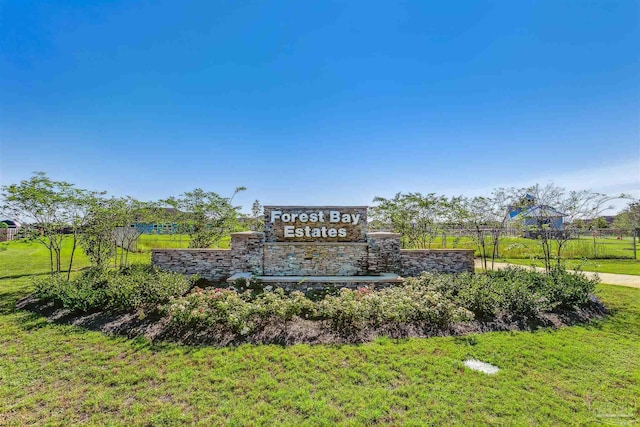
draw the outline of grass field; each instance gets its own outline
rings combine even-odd
[[[190,347],[113,337],[67,325],[51,324],[36,314],[15,310],[15,301],[31,292],[30,276],[48,272],[46,252],[31,244],[13,242],[0,248],[0,425],[50,424],[55,425],[91,424],[150,425],[212,424],[315,425],[382,423],[395,424],[503,424],[510,425],[589,424],[619,422],[637,424],[640,420],[638,397],[640,393],[640,290],[600,285],[596,292],[614,312],[607,319],[585,325],[531,332],[493,333],[458,337],[400,340],[381,339],[369,344],[330,346],[243,346],[235,348]],[[502,370],[493,377],[466,369],[461,362],[470,356],[499,366]],[[87,263],[80,257],[79,267]]]
[[[189,235],[151,234],[144,234],[139,237],[137,244],[137,251],[149,251],[153,249],[182,248],[188,248],[190,241]],[[228,236],[221,239],[215,247],[226,249],[230,247],[230,237]]]
[[[570,269],[580,269],[583,271],[592,271],[604,273],[608,273],[634,275],[640,275],[640,260],[624,259],[608,259],[586,260],[570,260],[565,261],[566,267]],[[513,258],[509,259],[499,260],[510,263],[529,266],[534,265],[540,267],[544,267],[544,261],[537,259],[518,259]]]
[[[631,237],[624,237],[619,240],[614,237],[600,237],[596,239],[595,250],[595,256],[593,238],[584,236],[579,239],[572,239],[567,242],[563,251],[563,256],[567,258],[581,259],[588,258],[621,258],[633,259],[633,241]],[[528,259],[532,257],[542,257],[542,251],[540,241],[533,239],[527,239],[519,237],[502,237],[500,241],[499,250],[500,257],[509,259],[520,258]],[[443,248],[461,248],[476,249],[476,256],[480,256],[475,243],[470,237],[458,237],[448,236],[443,244],[443,237],[437,237],[430,247],[434,249]],[[555,248],[555,243],[551,246]]]

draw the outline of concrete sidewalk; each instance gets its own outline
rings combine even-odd
[[[635,288],[640,288],[640,276],[636,275],[630,275],[606,273],[597,273],[584,271],[583,273],[589,277],[597,275],[602,283],[606,284],[623,286]],[[526,266],[506,263],[494,263],[495,269],[501,269],[511,265],[520,267],[531,268],[530,266]],[[475,259],[475,265],[476,269],[482,269],[482,264],[480,259]],[[535,267],[536,270],[544,272],[546,270],[541,267]],[[487,264],[489,269],[491,268],[490,260]]]

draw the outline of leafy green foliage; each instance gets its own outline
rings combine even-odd
[[[354,290],[342,289],[336,294],[329,293],[319,300],[309,298],[299,292],[288,293],[280,289],[272,290],[252,282],[236,284],[238,289],[215,289],[207,290],[197,289],[185,297],[172,299],[165,309],[175,323],[202,328],[221,325],[243,335],[252,332],[270,320],[289,321],[294,315],[316,320],[326,320],[332,329],[342,335],[369,328],[391,328],[414,323],[426,327],[444,329],[453,323],[470,320],[476,317],[488,320],[501,316],[535,318],[543,312],[561,309],[570,309],[588,304],[597,281],[578,273],[570,273],[558,268],[548,274],[517,268],[509,268],[485,274],[472,274],[450,275],[424,274],[418,278],[408,279],[404,285],[375,291],[365,288]]]
[[[175,208],[176,214],[171,218],[178,221],[179,231],[189,234],[190,239],[189,248],[207,248],[215,244],[238,227],[238,215],[239,207],[232,206],[232,200],[238,192],[244,191],[246,187],[238,187],[230,198],[223,197],[214,192],[207,192],[202,189],[197,188],[190,192],[186,192],[177,198],[172,197],[160,202]]]
[[[636,230],[640,229],[640,201],[635,200],[629,203],[625,209],[615,217],[613,227],[628,230]]]
[[[180,274],[161,271],[142,265],[136,265],[120,270],[110,270],[94,268],[85,271],[71,281],[59,275],[34,279],[35,295],[44,300],[51,301],[64,307],[76,311],[89,311],[101,309],[124,311],[131,311],[141,309],[155,310],[158,305],[165,303],[172,297],[184,295],[192,286],[195,278],[189,278]]]
[[[393,198],[389,199],[378,197],[373,198],[376,205],[371,208],[372,222],[380,227],[389,229],[402,235],[402,243],[404,247],[423,248],[430,248],[433,241],[454,211],[452,207],[454,199],[450,201],[444,196],[438,196],[434,193],[424,195],[420,193],[397,193]]]
[[[469,320],[473,317],[470,312],[460,307],[440,293],[432,291],[418,282],[414,282],[405,286],[388,288],[375,292],[363,287],[357,290],[341,289],[339,296],[328,296],[317,304],[315,313],[318,318],[330,320],[332,327],[337,331],[346,333],[367,327],[394,326],[415,322],[419,322],[434,327],[444,328],[455,321]]]
[[[598,280],[588,278],[582,273],[571,273],[560,267],[554,267],[550,273],[543,273],[518,267],[510,267],[500,270],[490,271],[485,274],[474,274],[468,273],[455,276],[437,275],[425,273],[418,278],[412,278],[407,281],[410,285],[421,286],[443,294],[460,306],[470,310],[479,318],[487,319],[500,315],[513,315],[529,317],[536,317],[539,313],[561,309],[568,309],[589,304],[589,295],[593,292]]]
[[[267,321],[276,318],[282,320],[290,320],[295,316],[308,317],[314,304],[300,292],[285,293],[281,288],[271,292],[262,292],[257,294],[247,291],[240,293],[234,290],[217,288],[206,290],[196,288],[190,294],[182,298],[173,298],[165,309],[172,316],[172,320],[176,323],[190,326],[204,328],[216,325],[222,325],[237,333],[244,335],[254,331]]]

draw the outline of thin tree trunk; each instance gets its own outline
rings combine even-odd
[[[58,248],[55,249],[56,272],[59,273],[61,272],[60,259],[60,252]]]
[[[53,275],[54,275],[54,271],[53,254],[53,249],[51,246],[47,249],[49,249],[50,257],[50,274]]]
[[[67,277],[67,281],[68,279],[69,281],[72,268],[74,258],[74,254],[76,249],[77,243],[77,236],[74,234],[72,250],[71,252],[69,266]]]

